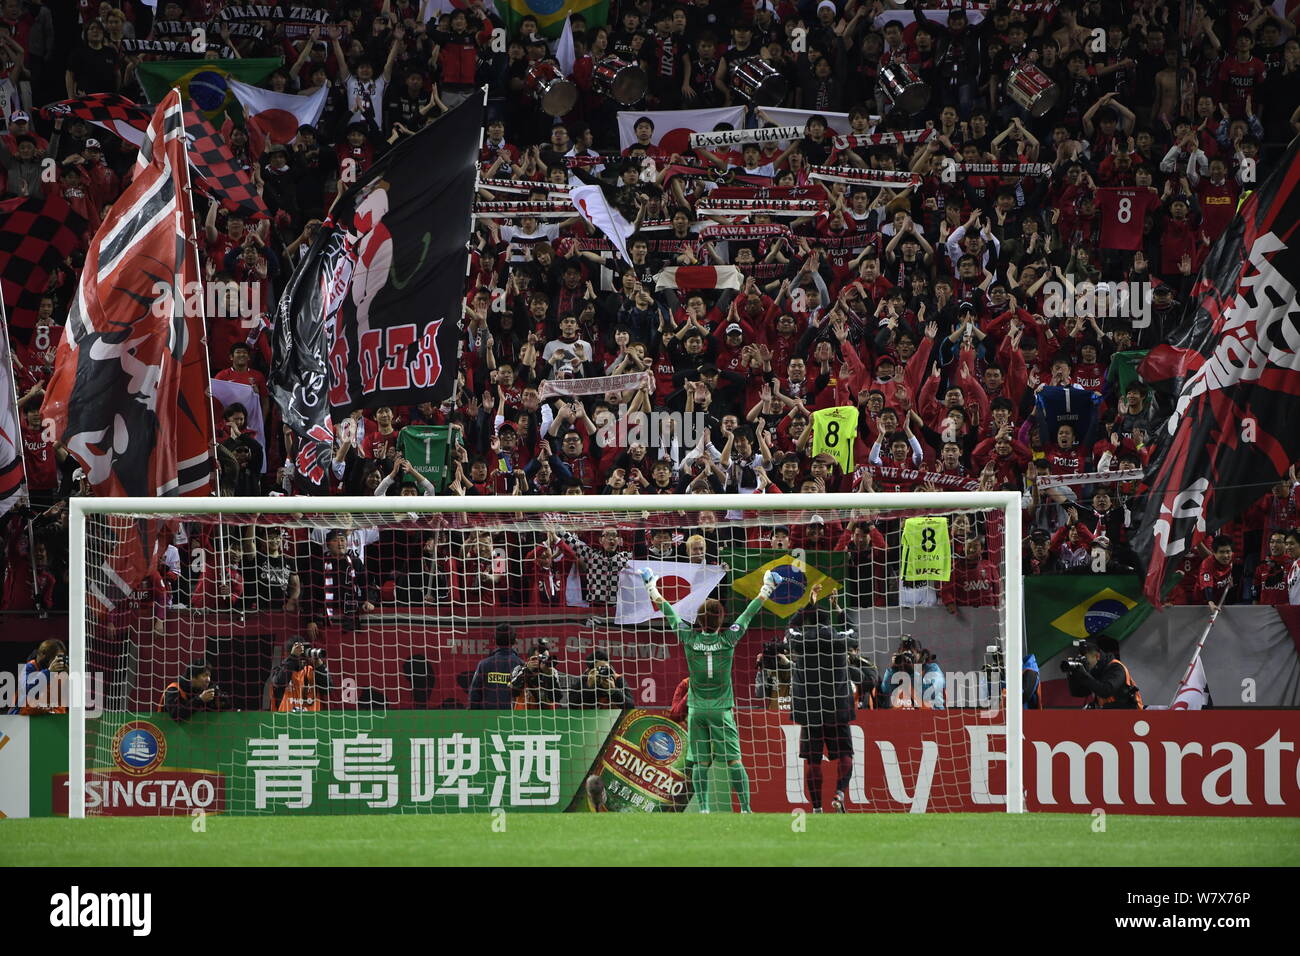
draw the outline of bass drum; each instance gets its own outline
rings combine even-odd
[[[630,106],[642,99],[648,87],[648,78],[643,68],[637,64],[628,62],[615,56],[610,56],[602,59],[595,65],[592,76],[593,86],[596,92],[612,99],[621,105]]]
[[[560,117],[572,111],[578,99],[578,90],[575,84],[564,77],[556,63],[548,60],[539,60],[529,69],[526,79],[526,87],[541,106],[544,112],[554,117]]]
[[[1006,82],[1006,94],[1032,117],[1036,119],[1051,111],[1057,104],[1060,98],[1061,90],[1042,69],[1033,63],[1025,63],[1008,75]]]
[[[893,108],[908,114],[914,114],[925,108],[930,95],[930,89],[911,66],[905,63],[894,63],[882,68],[879,73],[879,86],[885,98]]]
[[[733,90],[755,107],[776,107],[784,101],[787,90],[786,79],[769,63],[756,57],[742,59],[730,68],[730,79]]]

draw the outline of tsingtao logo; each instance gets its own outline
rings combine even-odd
[[[681,743],[680,734],[674,729],[666,725],[654,725],[644,734],[641,741],[641,750],[654,761],[660,764],[667,764],[673,762],[681,752]]]
[[[116,765],[126,773],[137,776],[149,774],[163,764],[166,754],[166,738],[160,729],[151,723],[144,721],[133,721],[121,726],[113,741],[112,754]]]

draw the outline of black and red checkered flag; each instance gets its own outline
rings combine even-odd
[[[251,218],[269,218],[269,212],[249,172],[237,164],[221,133],[189,102],[184,111],[185,132],[187,137],[189,161],[195,177],[196,184],[228,209]]]
[[[125,96],[111,93],[98,93],[58,102],[42,109],[48,119],[79,119],[100,127],[137,147],[143,142],[151,117],[150,110],[135,103]]]
[[[67,256],[80,246],[88,222],[59,196],[33,196],[13,199],[0,203],[0,290],[9,313],[10,328],[27,331],[35,327],[40,298],[47,290],[51,273],[62,265]]]

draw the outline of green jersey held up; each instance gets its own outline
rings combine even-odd
[[[755,597],[732,625],[717,633],[702,632],[681,620],[668,602],[662,600],[660,607],[668,623],[675,631],[684,649],[689,673],[688,707],[693,712],[729,710],[734,707],[732,668],[735,648],[744,636],[750,623],[762,608],[763,598]]]
[[[952,551],[947,517],[938,516],[924,517],[910,517],[905,520],[902,535],[902,577],[904,581],[923,580],[950,581],[952,568]]]

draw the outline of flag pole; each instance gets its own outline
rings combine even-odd
[[[1171,708],[1188,684],[1199,660],[1204,646],[1209,635],[1226,600],[1227,595],[1234,582],[1230,579],[1225,585],[1220,597],[1220,601],[1212,605],[1213,609],[1209,621],[1195,647],[1194,652],[1186,671],[1176,690],[1170,705]]]
[[[199,266],[199,279],[202,289],[199,303],[202,350],[205,364],[206,378],[204,393],[210,422],[211,443],[210,447],[211,479],[210,497],[220,496],[220,461],[217,452],[217,434],[215,417],[212,413],[212,392],[211,388],[212,372],[206,311],[207,282]],[[197,219],[191,203],[189,221],[184,224],[187,242],[191,247],[196,264],[201,263],[197,239]],[[189,138],[185,137],[184,185],[186,193],[193,198],[193,192],[189,158]],[[218,515],[217,547],[221,562],[225,561],[226,551],[224,535],[224,518]],[[185,96],[176,89],[182,105],[182,126],[184,126],[184,110]],[[221,202],[215,195],[209,195],[210,202]],[[183,294],[181,300],[183,309],[186,298]],[[219,556],[213,555],[212,560],[217,561]],[[242,293],[239,298],[242,305],[243,299]]]
[[[29,507],[31,491],[25,460],[25,450],[22,434],[23,423],[21,419],[22,412],[19,407],[18,400],[16,377],[13,366],[14,356],[7,323],[7,310],[0,294],[0,326],[3,330],[3,342],[8,362],[8,369],[14,405],[15,419],[18,425],[18,432],[14,437],[15,450],[21,463],[23,472],[23,486]],[[29,550],[29,565],[31,570],[33,589],[33,601],[38,604],[39,616],[43,618],[47,616],[46,610],[39,607],[39,579],[36,567],[34,530],[32,516],[28,515],[25,521]]]

